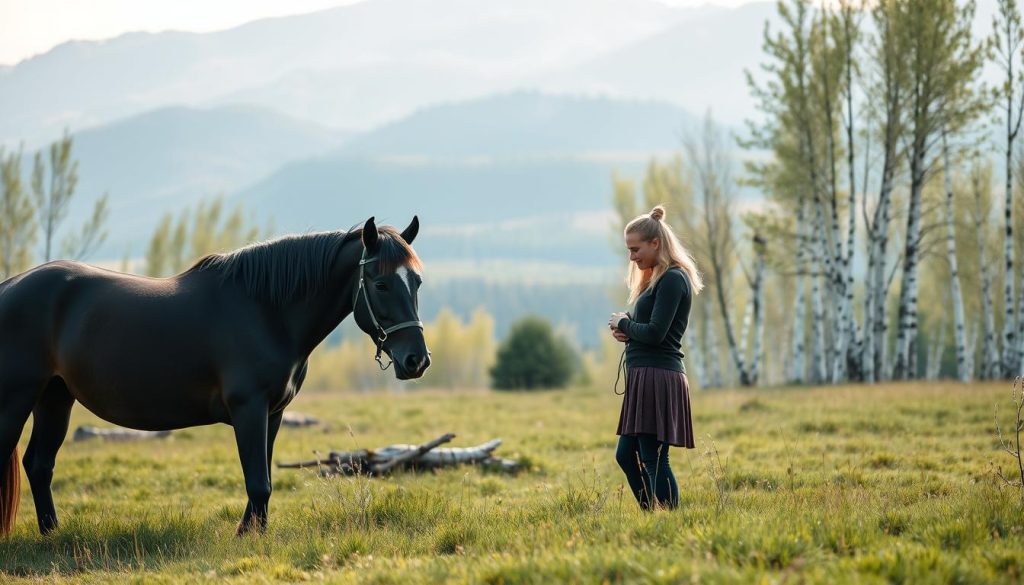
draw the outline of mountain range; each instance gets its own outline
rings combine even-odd
[[[79,223],[102,192],[111,196],[111,235],[95,259],[140,255],[159,217],[220,193],[273,223],[278,232],[338,228],[371,215],[400,225],[417,212],[424,220],[423,254],[446,262],[572,262],[602,267],[616,261],[607,243],[612,175],[638,178],[651,157],[678,151],[681,137],[711,105],[718,119],[735,128],[752,112],[742,72],[758,63],[761,26],[775,11],[770,3],[752,3],[732,10],[719,7],[673,8],[655,0],[369,0],[308,14],[266,19],[215,33],[130,33],[104,41],[72,41],[0,72],[0,147],[24,147],[29,155],[68,129],[74,134],[80,181],[67,226]]]
[[[69,41],[0,73],[0,145],[11,146],[23,140],[32,148],[56,137],[66,126],[74,132],[169,105],[197,107],[243,104],[259,106],[335,128],[366,131],[427,106],[521,89],[662,99],[699,112],[729,96],[728,121],[738,124],[751,108],[731,106],[747,94],[741,71],[760,48],[760,22],[773,11],[771,3],[755,3],[735,8],[673,8],[652,0],[368,0],[354,4],[307,14],[260,20],[224,31],[209,33],[130,33],[106,41]],[[715,60],[705,58],[713,49]]]

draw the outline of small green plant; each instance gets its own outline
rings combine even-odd
[[[719,514],[724,510],[728,502],[729,496],[729,483],[726,466],[723,463],[717,446],[708,434],[708,441],[703,443],[705,448],[701,451],[708,477],[715,489],[716,501],[716,510]]]
[[[999,419],[998,403],[995,408],[995,423],[1000,447],[1016,461],[1019,477],[1015,479],[1011,479],[1005,476],[1000,466],[996,465],[996,472],[1005,484],[1019,488],[1024,498],[1024,461],[1022,461],[1021,442],[1021,434],[1024,429],[1024,418],[1022,414],[1024,410],[1024,377],[1019,376],[1014,380],[1011,391],[1011,399],[1015,408],[1014,434],[1012,440],[1004,439]]]

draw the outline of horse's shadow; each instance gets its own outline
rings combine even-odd
[[[188,513],[145,514],[134,518],[107,517],[98,523],[71,519],[49,535],[42,536],[26,522],[7,537],[0,540],[0,575],[33,578],[101,571],[123,572],[158,569],[165,564],[196,557],[209,548],[211,538],[220,528],[224,535],[220,540],[226,540],[235,528],[214,517],[203,520]]]

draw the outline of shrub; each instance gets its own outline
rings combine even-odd
[[[575,355],[573,350],[567,341],[555,335],[549,322],[539,317],[529,316],[513,324],[509,334],[498,350],[496,363],[490,370],[492,385],[495,389],[531,389],[564,387],[570,380],[574,372]]]

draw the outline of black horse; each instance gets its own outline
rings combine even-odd
[[[378,364],[384,351],[393,361],[398,379],[419,378],[431,363],[418,316],[417,294],[422,266],[410,245],[419,230],[417,217],[402,233],[388,226],[376,227],[372,217],[360,229],[290,236],[202,259],[185,272],[166,279],[138,277],[65,261],[46,264],[0,283],[0,462],[10,460],[0,481],[0,534],[12,531],[19,498],[17,444],[30,412],[35,422],[24,460],[42,534],[54,530],[58,523],[50,488],[56,454],[66,436],[72,404],[77,400],[96,415],[112,423],[136,429],[163,430],[218,423],[233,425],[249,501],[237,531],[265,530],[271,489],[270,462],[283,411],[301,388],[311,351],[350,313],[376,344]]]

